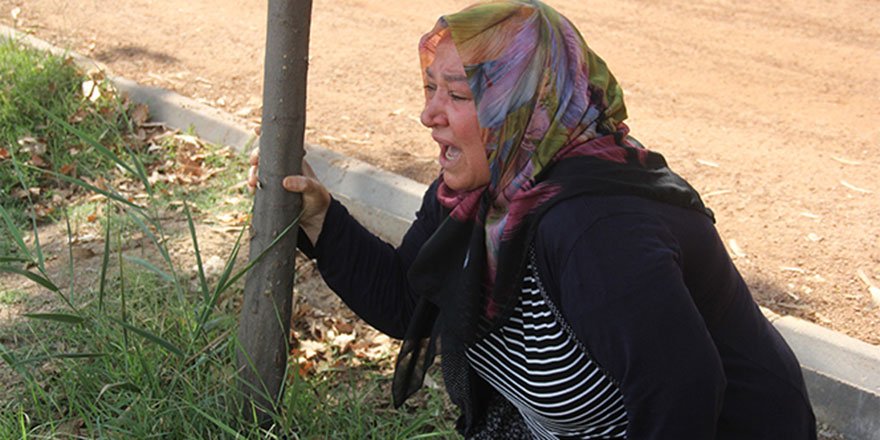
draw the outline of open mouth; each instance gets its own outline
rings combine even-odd
[[[453,162],[457,160],[461,156],[462,152],[460,149],[452,145],[444,144],[441,148],[441,154],[444,159],[449,162]]]

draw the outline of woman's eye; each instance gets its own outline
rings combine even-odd
[[[471,98],[465,95],[454,93],[450,93],[451,98],[455,101],[467,101],[471,99]]]
[[[424,86],[424,90],[427,92],[431,91],[431,92],[436,90],[436,85],[431,84],[427,84]]]

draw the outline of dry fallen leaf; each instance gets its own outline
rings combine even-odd
[[[75,163],[69,163],[62,166],[59,171],[63,174],[75,177],[77,168]]]
[[[42,155],[47,151],[47,145],[43,140],[39,139],[29,136],[25,136],[17,140],[17,143],[22,147],[22,151],[33,154]]]
[[[67,118],[67,122],[74,125],[83,121],[88,115],[91,110],[91,107],[84,107],[79,109]]]
[[[135,125],[139,127],[143,125],[149,118],[149,107],[144,104],[136,104],[131,111],[131,118]]]
[[[86,99],[92,102],[96,102],[101,97],[101,93],[97,83],[93,80],[90,79],[83,82],[81,88],[84,99]]]
[[[314,370],[315,366],[315,363],[310,361],[306,361],[299,364],[299,368],[298,371],[299,377],[305,377]]]
[[[342,334],[338,335],[332,340],[332,344],[337,347],[338,347],[340,352],[345,352],[349,350],[351,343],[355,340],[355,336],[352,332],[351,334]]]
[[[320,354],[323,354],[326,350],[326,346],[322,343],[317,341],[311,340],[302,340],[299,344],[298,350],[301,355],[307,360],[314,358]]]
[[[32,154],[30,158],[30,162],[35,166],[39,168],[48,168],[49,166],[48,162],[39,155],[37,154]]]
[[[10,155],[7,149],[3,148],[0,148],[0,160],[10,159]]]
[[[354,330],[354,326],[351,324],[347,322],[342,321],[338,321],[334,323],[334,326],[338,332],[343,333],[352,333]]]

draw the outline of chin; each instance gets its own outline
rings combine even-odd
[[[482,185],[471,182],[463,182],[453,179],[448,179],[444,176],[444,181],[446,184],[446,186],[455,191],[462,191],[460,192],[470,191],[478,188],[484,185]]]
[[[464,176],[456,174],[450,173],[444,170],[443,175],[444,182],[447,187],[455,191],[469,191],[477,189],[488,184],[489,182],[489,177],[466,175]]]
[[[466,184],[459,179],[444,172],[443,177],[444,182],[447,187],[455,191],[461,191],[469,189]]]

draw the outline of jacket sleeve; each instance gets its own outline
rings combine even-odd
[[[599,219],[575,235],[544,241],[567,244],[552,250],[545,264],[553,265],[550,283],[554,298],[574,332],[594,359],[620,387],[628,419],[627,438],[632,440],[681,438],[694,439],[714,439],[726,381],[719,354],[683,280],[677,244],[660,223],[648,215],[625,214]],[[572,230],[556,227],[542,229],[571,234]]]
[[[357,314],[368,323],[389,336],[397,338],[403,337],[417,300],[407,280],[407,271],[422,245],[434,231],[439,223],[441,212],[435,196],[435,187],[433,184],[423,197],[422,204],[412,225],[405,235],[399,247],[395,248],[370,232],[355,220],[341,203],[334,199],[329,208],[317,243],[312,244],[304,233],[300,232],[297,246],[309,257],[317,260],[317,267],[328,286]]]

